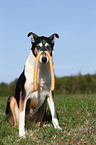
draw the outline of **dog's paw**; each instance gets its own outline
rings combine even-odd
[[[54,128],[59,129],[57,130],[62,130],[62,129],[59,125],[57,118],[54,118],[53,117],[52,122],[54,126]]]
[[[25,133],[24,135],[20,135],[19,133],[19,138],[26,138]]]
[[[63,129],[59,126],[57,126],[56,129],[61,130]]]
[[[25,133],[26,132],[21,132],[23,133],[19,133],[19,137],[22,138],[26,138]]]
[[[54,128],[59,130],[63,130],[62,129],[59,125],[55,125]]]

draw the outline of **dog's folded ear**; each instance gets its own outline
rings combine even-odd
[[[56,33],[52,34],[50,37],[49,35],[49,39],[53,42],[51,43],[54,43],[55,37],[58,38],[59,38],[59,35]]]
[[[31,32],[29,33],[28,33],[27,37],[28,35],[28,37],[32,35],[31,42],[34,43],[36,38],[38,37],[35,33]]]

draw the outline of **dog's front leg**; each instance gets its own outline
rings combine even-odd
[[[19,137],[25,137],[25,112],[26,104],[26,100],[22,100],[21,96],[20,98],[19,107]]]
[[[50,94],[47,100],[48,102],[49,107],[51,112],[52,118],[52,122],[54,126],[54,128],[61,129],[61,127],[59,125],[56,112],[55,106],[52,95],[52,92],[50,90]]]

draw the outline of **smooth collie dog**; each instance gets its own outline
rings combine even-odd
[[[42,36],[40,37],[35,34],[31,32],[27,35],[29,36],[27,37],[32,36],[31,39],[32,47],[30,51],[29,57],[28,57],[26,62],[24,66],[24,69],[19,78],[16,85],[15,94],[15,95],[8,98],[6,112],[8,122],[13,125],[18,125],[19,127],[19,137],[24,137],[25,135],[25,115],[30,117],[32,122],[39,122],[41,123],[44,118],[46,107],[47,101],[51,112],[52,118],[52,122],[54,126],[54,128],[61,129],[59,125],[56,113],[53,97],[52,98],[51,83],[50,70],[49,61],[48,57],[44,51],[48,51],[51,57],[53,57],[54,52],[53,49],[54,45],[54,41],[55,37],[58,38],[59,38],[58,34],[53,34],[49,37]],[[42,55],[40,57],[38,64],[37,84],[38,88],[37,91],[34,91],[33,85],[34,75],[34,69],[36,57],[40,51],[43,51]]]

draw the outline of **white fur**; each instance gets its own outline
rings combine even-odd
[[[14,109],[16,110],[14,110],[15,112],[16,118],[18,122],[19,119],[19,110],[16,102]]]
[[[37,45],[41,47],[43,46],[42,42]]]
[[[28,58],[25,64],[25,76],[27,80],[25,81],[29,83],[27,85],[31,83],[34,83],[33,82],[34,73],[34,69],[35,61],[36,59],[31,50],[30,49],[30,53]],[[33,85],[31,84],[31,85],[29,87]]]
[[[21,112],[19,112],[19,137],[24,136],[25,136],[25,131],[24,126],[25,128],[25,110]]]
[[[41,64],[42,62],[42,57],[45,55],[41,55],[39,61]],[[48,56],[46,56],[47,60],[46,63],[48,63],[48,59],[49,61]]]
[[[52,59],[54,55],[54,49],[52,52]]]
[[[48,43],[45,43],[45,47],[50,46]]]

